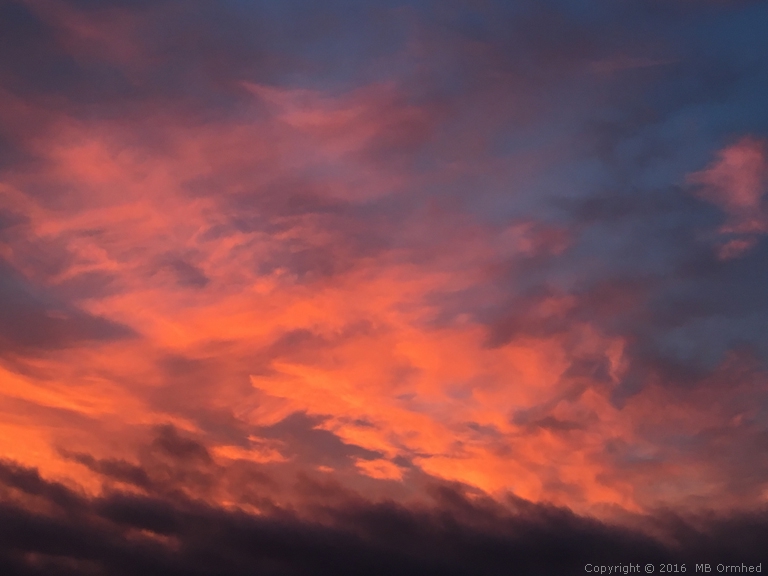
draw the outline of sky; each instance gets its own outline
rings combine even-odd
[[[583,574],[586,564],[675,563],[764,563],[768,530],[768,91],[768,2],[757,0],[220,0],[0,0],[0,563],[7,574],[268,574]]]

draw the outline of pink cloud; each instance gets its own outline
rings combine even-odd
[[[756,235],[768,233],[768,217],[763,201],[764,196],[768,190],[768,150],[765,141],[748,136],[720,151],[716,160],[705,169],[689,175],[688,181],[699,186],[696,193],[701,198],[719,207],[728,217],[727,222],[718,230],[722,234],[740,234],[749,236],[726,242],[719,250],[719,254],[722,259],[737,257],[749,250],[756,242]]]
[[[751,137],[745,137],[736,143],[720,151],[717,160],[707,168],[690,176],[690,181],[704,186],[699,195],[703,198],[721,207],[730,214],[738,214],[746,210],[752,211],[758,208],[761,200],[766,191],[766,179],[768,175],[768,160],[765,142]]]

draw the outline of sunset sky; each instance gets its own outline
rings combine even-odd
[[[584,574],[584,562],[768,562],[768,301],[768,2],[761,0],[0,0],[0,574]]]

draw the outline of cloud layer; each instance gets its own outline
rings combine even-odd
[[[728,517],[688,520],[672,517],[645,520],[674,527],[665,535],[672,544],[664,544],[642,532],[583,519],[564,509],[511,500],[504,506],[490,500],[473,501],[451,486],[434,486],[432,490],[440,509],[409,509],[392,502],[376,504],[343,497],[332,506],[317,506],[313,518],[303,518],[286,509],[258,516],[208,506],[176,495],[170,499],[110,492],[91,500],[59,484],[45,481],[33,470],[3,464],[0,468],[0,483],[6,499],[0,510],[3,537],[0,556],[8,574],[251,574],[254,570],[264,574],[447,574],[452,575],[501,573],[513,567],[518,574],[580,574],[601,566],[619,566],[621,570],[652,564],[656,568],[671,562],[693,571],[695,564],[761,566],[762,544],[768,526],[764,511]]]
[[[761,510],[768,498],[767,417],[768,151],[766,5],[760,2],[329,2],[223,2],[33,0],[0,3],[0,455],[4,460],[4,513],[27,541],[6,530],[0,548],[20,573],[188,570],[204,536],[189,526],[216,525],[236,540],[212,537],[199,573],[213,573],[216,557],[234,573],[256,569],[282,574],[355,571],[334,550],[352,550],[369,570],[461,574],[488,549],[487,574],[513,564],[531,573],[574,566],[594,550],[647,550],[649,561],[690,557],[722,540],[722,558],[740,560],[738,542],[722,534],[766,530]],[[288,557],[285,541],[303,541],[307,563]],[[534,552],[548,540],[558,544],[562,562]],[[248,553],[245,541],[264,538],[270,554]],[[396,534],[426,542],[422,554]],[[375,525],[394,526],[391,533],[375,535]],[[744,561],[757,553],[745,543]]]

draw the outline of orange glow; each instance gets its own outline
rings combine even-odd
[[[46,172],[15,174],[1,185],[4,200],[30,217],[25,237],[3,247],[3,256],[25,275],[53,291],[96,273],[109,283],[102,293],[86,293],[76,303],[81,311],[131,328],[136,333],[108,344],[74,341],[21,367],[0,368],[0,390],[6,416],[1,455],[38,468],[47,476],[66,477],[95,490],[98,477],[61,455],[55,447],[65,444],[71,452],[111,454],[129,459],[147,443],[158,425],[169,423],[201,440],[224,476],[242,464],[336,471],[331,464],[301,461],[315,456],[311,450],[366,450],[367,457],[353,456],[345,472],[375,481],[409,483],[409,465],[440,480],[458,481],[501,498],[506,493],[586,511],[613,504],[634,512],[679,498],[695,482],[702,497],[714,493],[718,474],[702,462],[679,461],[673,472],[682,482],[655,493],[638,487],[652,471],[653,449],[641,432],[655,421],[661,433],[679,405],[649,387],[619,408],[609,401],[626,368],[624,339],[602,333],[587,320],[573,321],[567,330],[514,335],[501,344],[488,344],[488,327],[465,312],[440,316],[439,297],[448,300],[482,283],[501,261],[559,254],[569,245],[569,234],[527,221],[494,231],[463,215],[425,212],[419,219],[399,221],[379,247],[372,230],[346,230],[333,219],[333,201],[351,202],[347,210],[362,209],[366,201],[405,193],[407,187],[440,181],[429,173],[410,177],[399,165],[375,165],[363,150],[391,127],[379,117],[383,106],[390,121],[419,129],[434,119],[434,111],[402,103],[394,86],[374,87],[337,98],[310,91],[288,91],[249,83],[246,87],[273,112],[266,119],[190,126],[160,116],[133,127],[130,122],[89,123],[63,118],[34,145],[46,161]],[[718,189],[712,198],[728,211],[755,203],[754,184],[732,175],[733,166],[748,165],[750,171],[760,158],[749,142],[725,153],[720,164],[694,178]],[[294,455],[289,440],[261,440],[258,433],[278,427],[293,413],[317,419],[308,429],[290,430],[290,434],[336,438],[338,447],[314,448]],[[575,310],[578,298],[554,293],[529,304],[524,312],[530,322],[543,325]],[[66,248],[66,266],[43,274],[24,251],[34,242],[59,242]],[[20,191],[31,184],[60,183],[68,202],[63,210],[33,201]],[[575,357],[606,357],[609,367],[600,383],[568,372]],[[281,213],[282,196],[297,189],[323,209]],[[607,456],[611,444],[631,447],[648,464],[621,467]],[[221,502],[238,503],[237,481],[228,487],[184,489]],[[241,223],[245,210],[257,221],[263,211],[275,227]],[[46,425],[44,408],[63,414],[56,428]],[[162,145],[152,145],[141,140],[142,131],[162,135]],[[692,431],[702,426],[694,411],[684,411]],[[733,198],[720,189],[736,178]],[[326,256],[333,271],[314,270]],[[397,243],[402,239],[418,247],[413,254]],[[442,230],[439,246],[431,243],[436,230]],[[118,451],[107,444],[126,442]]]

